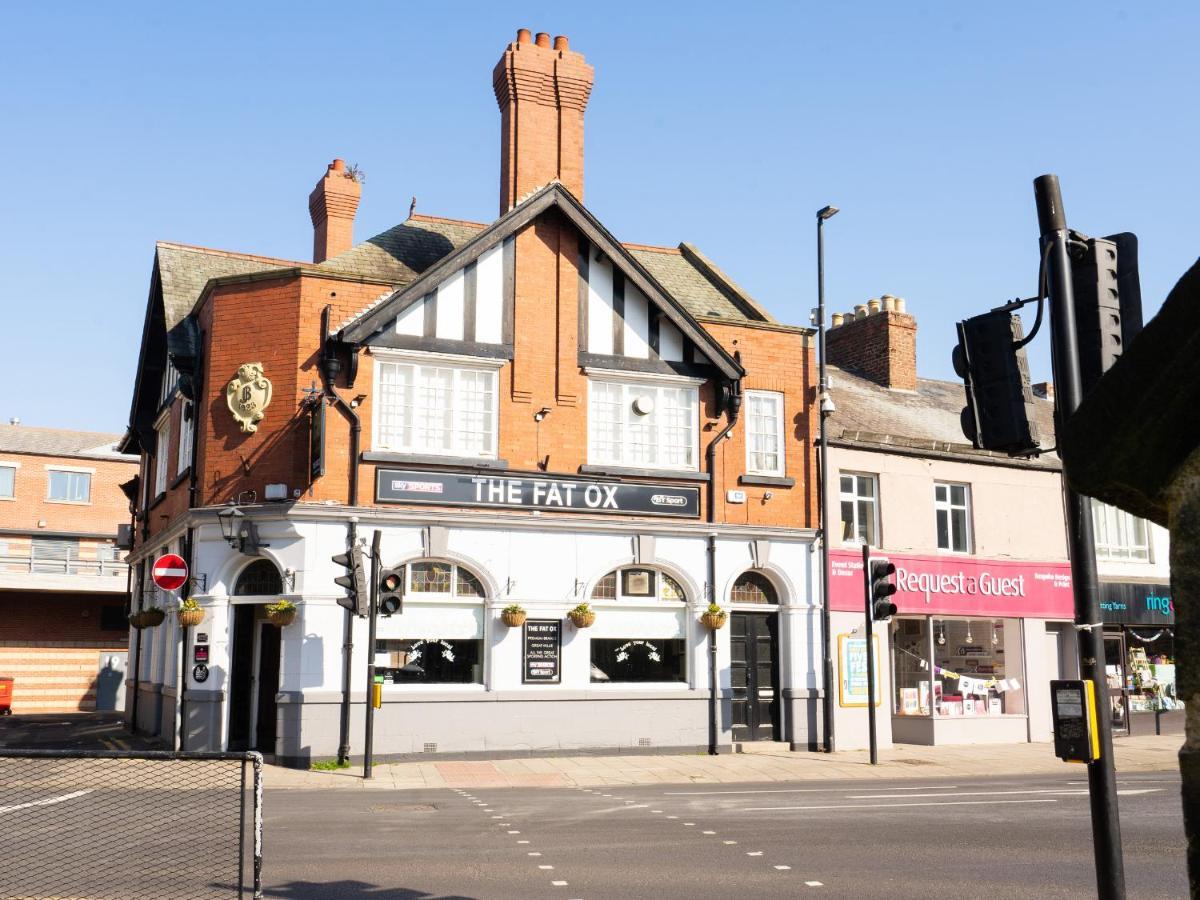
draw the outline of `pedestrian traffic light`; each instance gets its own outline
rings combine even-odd
[[[378,609],[381,614],[388,617],[402,612],[403,592],[405,571],[403,566],[383,571],[379,581]]]
[[[952,357],[955,372],[964,380],[967,406],[962,410],[961,423],[963,433],[976,448],[1004,452],[1011,456],[1035,456],[1040,450],[1029,371],[1024,348],[1017,346],[1024,336],[1020,318],[1007,310],[999,309],[956,323],[959,340]]]
[[[897,586],[892,579],[896,572],[896,566],[886,558],[882,557],[869,559],[869,574],[872,603],[872,618],[878,621],[890,618],[897,613],[897,606],[889,599],[897,590]]]
[[[1094,239],[1073,232],[1068,246],[1070,262],[1082,393],[1087,396],[1105,371],[1112,367],[1141,328],[1140,284],[1137,267],[1137,242],[1135,234],[1127,233]]]
[[[338,605],[350,610],[360,617],[366,617],[368,613],[369,596],[368,595],[361,548],[358,544],[354,544],[346,553],[333,556],[331,561],[347,570],[347,574],[335,577],[334,582],[348,591],[347,596],[337,599]]]

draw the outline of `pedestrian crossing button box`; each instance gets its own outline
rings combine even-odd
[[[1068,762],[1091,763],[1100,757],[1094,684],[1089,680],[1051,680],[1052,713],[1054,729],[1055,753],[1061,759]]]

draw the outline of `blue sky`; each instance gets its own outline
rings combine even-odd
[[[360,241],[404,219],[413,194],[421,212],[488,221],[497,215],[499,118],[490,86],[491,68],[519,26],[566,36],[597,70],[587,118],[586,203],[621,240],[655,244],[696,243],[783,321],[804,324],[815,301],[814,211],[829,202],[843,209],[827,229],[827,297],[836,311],[887,292],[905,297],[918,322],[919,371],[927,377],[952,378],[953,321],[1034,290],[1038,257],[1031,179],[1047,171],[1060,174],[1069,224],[1090,234],[1138,232],[1147,318],[1198,253],[1197,115],[1199,6],[1193,2],[1059,4],[555,3],[243,4],[24,4],[5,9],[6,51],[0,57],[0,163],[5,174],[0,223],[4,353],[19,374],[0,414],[34,424],[118,431],[125,425],[156,238],[303,260],[312,253],[306,195],[335,155],[358,164],[367,175],[355,233]],[[1049,377],[1048,339],[1030,346],[1035,381]]]

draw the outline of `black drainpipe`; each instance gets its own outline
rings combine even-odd
[[[326,396],[340,409],[350,422],[349,496],[348,500],[350,507],[356,507],[358,498],[358,473],[361,431],[361,420],[355,409],[336,392],[335,381],[342,368],[329,337],[329,323],[331,306],[327,305],[321,314],[321,350],[319,367]],[[344,613],[343,636],[343,666],[338,755],[338,762],[343,765],[349,763],[349,741],[354,610],[346,609]],[[356,538],[354,517],[348,525],[348,547],[352,549]]]
[[[726,402],[729,418],[725,427],[715,436],[706,449],[706,464],[709,477],[707,496],[707,521],[711,526],[716,523],[716,493],[717,489],[716,458],[716,446],[727,437],[736,424],[740,411],[742,396],[740,379],[728,383],[729,394]],[[708,643],[710,695],[709,700],[709,755],[719,755],[719,714],[717,664],[717,647],[716,630],[710,630]],[[710,602],[716,602],[716,534],[713,530],[708,537],[707,557],[708,581],[710,588]]]

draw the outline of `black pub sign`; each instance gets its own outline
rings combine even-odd
[[[472,473],[446,473],[378,468],[376,478],[376,501],[383,503],[410,503],[481,507],[521,508],[599,513],[620,513],[694,518],[699,516],[699,488],[651,484],[557,479]]]
[[[524,625],[523,670],[523,683],[560,683],[560,678],[562,620],[527,620]]]

